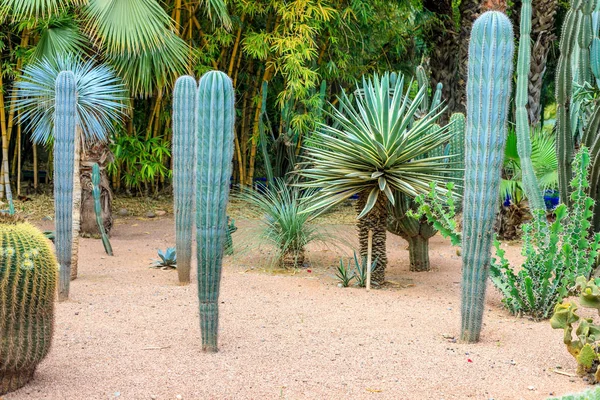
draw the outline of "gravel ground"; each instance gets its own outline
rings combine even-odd
[[[341,250],[312,245],[309,251],[312,266],[293,275],[262,268],[265,252],[256,248],[226,259],[221,290],[220,353],[202,354],[195,286],[178,287],[176,272],[148,268],[158,249],[174,245],[173,222],[169,216],[157,219],[118,219],[112,242],[116,257],[105,256],[100,239],[81,239],[79,278],[71,284],[71,301],[57,304],[56,327],[52,351],[39,367],[33,381],[20,391],[4,396],[4,400],[31,399],[385,399],[543,399],[550,395],[582,390],[587,386],[581,379],[552,372],[559,365],[563,373],[574,374],[575,363],[562,344],[562,332],[551,329],[547,321],[538,323],[513,317],[501,309],[498,294],[490,290],[481,344],[458,344],[460,309],[459,298],[460,260],[447,242],[436,236],[431,244],[432,273],[409,273],[406,242],[390,234],[388,242],[390,264],[387,277],[392,283],[383,289],[368,291],[355,288],[338,288],[331,275]],[[238,240],[254,221],[237,221],[240,227],[233,240]],[[353,233],[353,226],[331,226],[335,232]],[[507,246],[508,256],[518,257],[518,246]]]

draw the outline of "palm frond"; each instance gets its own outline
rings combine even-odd
[[[16,21],[32,18],[46,18],[60,13],[72,5],[78,5],[84,2],[81,0],[0,0],[0,16],[3,16],[7,14],[11,15],[12,19]]]
[[[55,98],[55,79],[61,71],[72,71],[76,77],[77,95],[77,107],[76,118],[86,140],[106,140],[110,131],[114,128],[114,124],[122,120],[126,115],[125,103],[128,99],[127,91],[112,69],[105,65],[97,65],[93,59],[83,63],[70,56],[49,60],[45,59],[31,64],[24,68],[21,79],[15,84],[16,96],[15,108],[20,111],[20,119],[31,132],[33,140],[38,143],[48,143],[52,138],[54,122]]]
[[[60,16],[62,17],[49,19],[46,24],[40,28],[40,38],[34,49],[32,56],[33,60],[52,59],[67,54],[84,54],[88,46],[86,38],[81,33],[78,26],[70,16]]]

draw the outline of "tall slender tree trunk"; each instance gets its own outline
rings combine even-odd
[[[371,276],[372,282],[380,285],[385,282],[385,270],[387,265],[386,242],[386,238],[387,232],[386,227],[388,211],[387,206],[387,199],[384,194],[380,194],[376,203],[370,212],[366,215],[359,219],[357,223],[361,257],[367,257],[368,249],[368,234],[369,230],[373,230],[372,258],[378,261]],[[363,191],[360,195],[356,206],[359,213],[365,207],[369,191]]]
[[[464,113],[466,109],[466,87],[467,73],[468,51],[470,35],[473,23],[479,14],[480,8],[480,0],[462,0],[459,7],[460,15],[460,29],[458,54],[459,72],[459,79],[457,87],[457,95],[460,100],[460,106],[457,110]]]
[[[429,62],[433,88],[440,82],[443,84],[442,97],[446,102],[447,106],[447,111],[441,118],[442,123],[446,123],[450,115],[456,111],[460,110],[460,91],[458,90],[459,80],[459,61],[458,57],[459,49],[459,35],[454,22],[453,15],[452,0],[425,0],[424,7],[438,15],[441,22],[432,27],[431,35],[429,39],[433,44],[430,54],[430,58]]]
[[[533,12],[532,19],[532,30],[531,34],[533,45],[531,56],[531,67],[529,75],[528,88],[528,109],[530,124],[535,127],[540,123],[543,110],[542,98],[543,80],[546,69],[548,54],[550,49],[557,38],[554,29],[557,4],[557,0],[532,0],[532,7]]]

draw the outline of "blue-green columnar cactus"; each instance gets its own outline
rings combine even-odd
[[[92,169],[91,181],[92,183],[92,194],[94,201],[94,208],[96,220],[103,244],[105,251],[109,256],[113,256],[112,247],[105,229],[104,224],[102,217],[101,197],[100,184],[101,177],[100,176],[100,169],[97,163],[94,163]]]
[[[468,342],[476,342],[479,338],[482,324],[487,278],[490,264],[494,222],[498,208],[500,183],[506,135],[507,114],[510,97],[512,74],[512,61],[514,50],[512,25],[505,14],[495,11],[490,11],[481,15],[473,25],[469,46],[467,89],[467,112],[465,142],[465,184],[463,206],[463,237],[462,241],[463,257],[461,328],[461,339]]]
[[[218,350],[218,302],[223,254],[226,237],[227,221],[226,208],[228,200],[230,179],[232,171],[232,163],[234,136],[234,119],[235,115],[233,86],[230,78],[224,73],[217,71],[207,72],[200,80],[197,97],[197,149],[196,194],[198,281],[198,292],[200,307],[200,317],[202,336],[202,346],[204,351],[214,352]]]
[[[71,276],[72,246],[73,237],[72,222],[73,185],[75,150],[76,118],[76,82],[74,74],[68,70],[59,73],[56,79],[56,90],[54,132],[54,183],[56,247],[57,258],[60,266],[58,299],[62,301],[68,299]]]
[[[190,283],[190,270],[192,245],[194,193],[196,152],[195,151],[195,142],[196,128],[195,119],[196,115],[195,110],[197,87],[195,79],[190,76],[183,76],[176,80],[173,97],[173,175],[176,240],[176,245],[178,260],[177,267],[179,283],[183,285]]]
[[[455,155],[452,160],[455,164],[451,176],[457,181],[457,185],[455,187],[455,192],[459,198],[462,198],[464,187],[464,174],[465,142],[465,116],[461,113],[455,113],[450,117],[451,137],[449,145],[449,154]],[[459,206],[460,210],[463,207]]]
[[[545,205],[542,193],[535,175],[531,158],[531,144],[529,123],[527,107],[528,97],[528,81],[530,69],[531,49],[531,37],[530,39],[532,12],[531,0],[523,0],[521,9],[520,38],[518,59],[517,66],[517,81],[515,101],[516,109],[516,122],[517,148],[520,160],[522,175],[523,189],[529,201],[530,207],[534,210],[545,210]]]

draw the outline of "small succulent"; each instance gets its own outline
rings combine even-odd
[[[348,287],[353,279],[355,278],[354,272],[350,270],[350,262],[349,260],[347,267],[344,263],[343,258],[341,258],[340,263],[336,271],[336,277],[339,282],[339,286],[344,287]]]
[[[151,265],[151,267],[160,268],[164,270],[171,269],[175,269],[177,264],[176,247],[170,247],[163,251],[158,249],[158,255],[160,259],[155,260],[155,263]]]
[[[367,257],[361,257],[360,263],[355,251],[354,256],[355,270],[353,275],[356,280],[355,285],[359,287],[366,287],[367,279]],[[377,264],[377,257],[372,262],[370,267],[372,274]],[[371,282],[372,285],[376,285],[376,282],[372,281]]]

